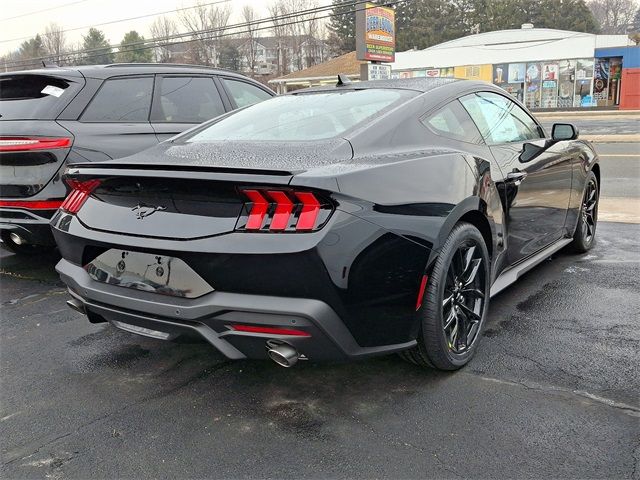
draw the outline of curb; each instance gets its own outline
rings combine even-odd
[[[591,135],[587,134],[585,135],[580,135],[579,139],[588,141],[596,143],[640,143],[640,134],[620,134],[598,135]]]

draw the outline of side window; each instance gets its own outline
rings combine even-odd
[[[156,97],[151,117],[152,122],[197,123],[201,123],[226,112],[218,91],[212,77],[180,77],[166,77],[158,78],[159,85],[159,93]]]
[[[434,114],[430,116],[422,118],[421,121],[425,126],[438,135],[469,143],[479,144],[483,143],[482,137],[478,129],[468,114],[457,100],[456,100],[444,106]]]
[[[136,78],[122,78],[106,80],[83,113],[80,120],[87,122],[148,122],[153,86],[153,77],[138,77]]]
[[[515,142],[519,142],[541,138],[538,126],[530,116],[515,103],[511,100],[498,94],[487,92],[481,92],[461,97],[461,102],[478,127],[486,142],[490,144],[497,144]]]
[[[225,84],[238,107],[240,108],[266,100],[272,97],[269,93],[257,87],[246,82],[228,79],[224,79]]]

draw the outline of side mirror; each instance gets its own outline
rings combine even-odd
[[[579,134],[578,130],[575,126],[571,124],[561,123],[554,123],[552,129],[552,138],[554,141],[573,140],[577,139]]]

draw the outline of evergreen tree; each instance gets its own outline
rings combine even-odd
[[[333,55],[340,55],[354,51],[356,47],[355,36],[355,5],[348,5],[354,1],[350,0],[332,0],[332,16],[328,25],[329,34],[327,40],[330,51]],[[363,8],[364,3],[357,6]]]
[[[143,48],[145,41],[144,37],[139,35],[137,31],[133,30],[126,33],[119,47],[119,51],[116,55],[116,61],[124,63],[148,63],[152,61],[152,50],[149,48]]]
[[[83,38],[82,49],[85,50],[78,63],[82,65],[97,64],[106,64],[113,63],[114,56],[108,42],[103,32],[95,28],[90,28],[87,34]]]
[[[219,55],[219,61],[220,67],[228,69],[234,71],[238,71],[240,68],[240,53],[237,47],[233,43],[226,41],[221,44]]]
[[[39,34],[34,37],[26,41],[22,42],[19,48],[19,54],[20,58],[25,59],[43,57],[46,53],[41,36]]]

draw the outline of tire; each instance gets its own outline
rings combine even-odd
[[[571,249],[577,253],[584,253],[590,250],[594,246],[597,223],[599,196],[598,182],[594,173],[590,171],[586,179],[585,188],[578,218],[578,223],[573,236],[573,241],[570,245]]]
[[[405,351],[402,356],[421,366],[451,371],[459,369],[469,362],[475,353],[481,336],[488,310],[490,269],[488,252],[484,239],[478,229],[469,223],[461,222],[455,226],[446,241],[430,273],[421,308],[421,330],[418,336],[418,345],[412,349]],[[457,336],[457,328],[467,332],[467,338]],[[461,287],[469,279],[469,284]]]
[[[51,253],[56,248],[53,247],[29,244],[16,244],[10,237],[10,231],[3,231],[0,233],[0,237],[2,240],[2,246],[6,249],[18,255],[31,256]]]

